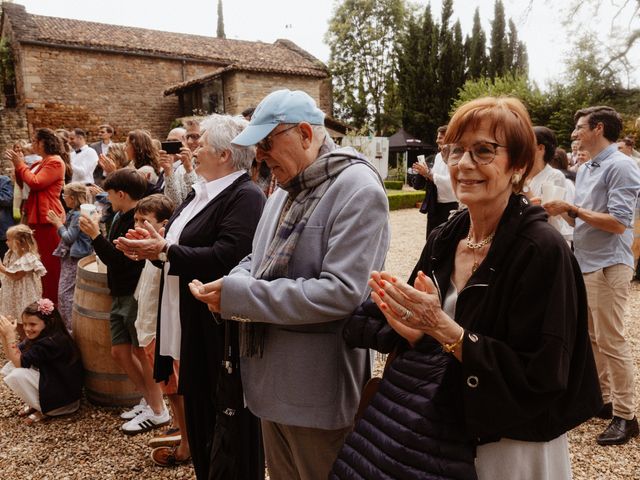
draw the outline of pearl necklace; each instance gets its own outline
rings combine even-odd
[[[488,236],[484,239],[479,242],[475,243],[471,241],[472,230],[470,228],[466,243],[467,248],[471,249],[473,253],[474,261],[473,265],[471,270],[473,275],[479,267],[479,263],[476,259],[476,251],[482,248],[488,244],[492,241],[495,235],[495,231]]]

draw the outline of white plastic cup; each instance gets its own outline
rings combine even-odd
[[[93,204],[82,204],[81,203],[80,208],[81,215],[91,218],[97,213],[97,209],[95,205]]]
[[[557,200],[564,200],[566,188],[551,183],[547,183],[542,185],[542,204],[552,201]]]
[[[417,158],[419,164],[425,165],[426,163],[425,156],[423,155],[418,155]]]

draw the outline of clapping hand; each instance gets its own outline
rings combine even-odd
[[[4,159],[13,163],[14,167],[23,162],[24,162],[24,155],[22,152],[22,150],[18,151],[10,150],[6,150],[4,155]]]
[[[54,211],[50,210],[47,213],[47,220],[53,225],[57,228],[60,228],[64,223],[65,216],[63,212],[62,216],[58,216]]]
[[[158,259],[158,255],[162,252],[167,242],[164,238],[164,227],[157,232],[152,225],[146,220],[143,227],[137,227],[134,229],[130,229],[124,237],[120,237],[114,241],[116,248],[122,251],[125,255],[133,260],[141,260],[145,259],[154,260]]]
[[[8,343],[15,341],[17,324],[17,320],[12,320],[0,314],[0,334],[5,340]]]
[[[223,279],[221,278],[212,282],[205,284],[196,279],[189,283],[190,290],[194,297],[200,301],[207,304],[209,310],[214,313],[219,313],[220,311],[221,292],[223,284]]]
[[[105,154],[101,154],[100,153],[98,162],[101,168],[102,168],[105,175],[113,172],[117,170],[117,166],[115,162],[110,158],[104,155]]]

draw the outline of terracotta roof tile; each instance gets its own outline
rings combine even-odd
[[[232,65],[237,69],[256,70],[322,77],[327,77],[327,68],[310,54],[288,40],[279,40],[272,44],[261,42],[234,40],[145,29],[29,14],[22,5],[4,2],[3,8],[19,41],[28,42],[43,42],[55,44],[103,49],[142,54],[155,54],[219,62],[223,67]]]

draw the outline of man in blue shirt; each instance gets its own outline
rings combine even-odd
[[[634,212],[640,189],[640,169],[632,159],[618,151],[616,141],[622,128],[621,116],[613,109],[604,105],[580,110],[573,116],[576,122],[572,137],[580,141],[581,147],[590,153],[591,159],[578,169],[576,181],[575,205],[560,201],[549,202],[543,205],[550,215],[561,215],[574,226],[575,255],[583,274],[588,295],[589,329],[605,405],[598,416],[613,419],[605,431],[596,438],[599,445],[623,444],[640,433],[635,413],[633,363],[629,344],[625,338],[624,313],[633,274],[634,260],[632,252]]]

